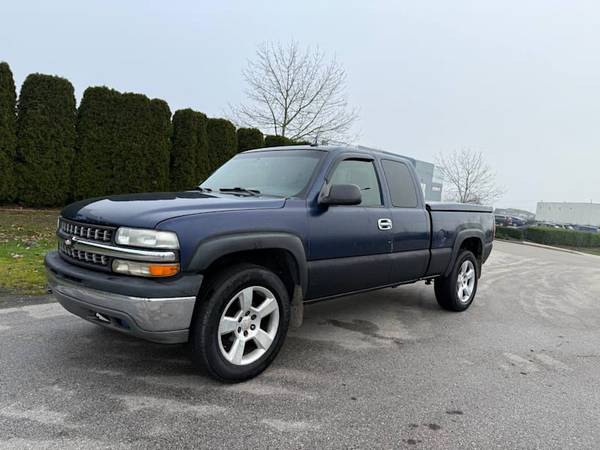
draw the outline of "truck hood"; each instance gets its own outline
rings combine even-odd
[[[271,209],[282,208],[285,203],[285,198],[269,197],[239,196],[214,193],[207,194],[195,191],[173,193],[150,193],[119,195],[92,199],[76,202],[66,207],[61,214],[64,218],[72,220],[103,225],[126,226],[141,228],[154,228],[159,223],[165,220],[186,215],[234,210]]]

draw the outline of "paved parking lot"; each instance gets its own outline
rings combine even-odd
[[[475,304],[466,313],[454,314],[438,310],[431,287],[419,284],[326,302],[307,307],[305,326],[292,332],[274,365],[258,379],[239,385],[221,385],[193,373],[185,346],[158,346],[96,327],[66,313],[56,303],[0,309],[0,447],[95,448],[227,447],[232,448],[298,447],[473,448],[599,448],[600,433],[600,258],[498,242],[483,275]]]

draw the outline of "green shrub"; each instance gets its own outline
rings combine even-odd
[[[207,131],[209,146],[209,156],[210,166],[208,171],[200,181],[202,181],[207,177],[215,170],[237,153],[237,139],[235,126],[229,120],[218,118],[209,118],[207,124]]]
[[[282,146],[295,145],[294,141],[286,137],[282,136],[271,135],[267,135],[266,137],[265,135],[264,143],[265,147],[273,147]]]
[[[148,145],[148,152],[146,156],[149,161],[148,169],[145,174],[149,174],[151,183],[148,188],[153,191],[166,191],[170,190],[170,177],[169,173],[170,167],[171,142],[172,132],[171,111],[167,102],[161,99],[152,99],[149,104],[151,121],[150,119],[150,128],[152,136]]]
[[[204,179],[209,170],[208,151],[207,118],[204,114],[188,109],[175,111],[173,118],[173,131],[170,167],[171,189],[178,191],[192,188],[198,185],[200,180]]]
[[[76,156],[74,164],[74,198],[79,199],[114,194],[113,171],[113,159],[118,157],[118,152],[120,133],[120,122],[118,112],[121,105],[121,93],[105,87],[90,87],[85,90],[78,110]]]
[[[19,200],[28,205],[35,206],[55,206],[65,204],[71,197],[71,173],[76,135],[75,125],[76,121],[76,106],[73,86],[68,80],[55,76],[32,74],[27,77],[22,86],[18,104],[16,170],[19,188],[18,193]]]
[[[113,162],[113,173],[115,184],[113,192],[118,193],[163,191],[168,190],[169,179],[168,170],[170,156],[170,139],[171,135],[170,112],[168,105],[163,100],[151,100],[143,94],[126,93],[121,94],[120,107],[117,113],[120,123],[119,144],[117,148],[117,156]]]
[[[264,137],[261,131],[255,128],[239,128],[237,131],[238,148],[238,152],[242,152],[248,150],[260,148],[264,147]]]
[[[288,146],[299,145],[310,145],[310,142],[302,140],[303,141],[296,141],[287,137],[274,135],[266,135],[264,141],[264,146],[267,147]]]
[[[511,239],[524,240],[524,233],[523,229],[516,228],[510,227],[496,227],[496,237],[503,239]]]
[[[600,247],[600,233],[592,233],[561,229],[534,226],[528,228],[496,227],[496,237],[503,239],[512,239],[525,240],[541,244],[553,246],[578,247],[585,248],[596,247]]]
[[[530,241],[546,245],[556,246],[579,247],[585,248],[596,247],[600,247],[600,233],[592,233],[569,230],[541,227],[531,227],[526,230],[526,239]]]
[[[74,170],[75,194],[76,199],[113,194],[164,191],[169,189],[169,171],[171,140],[170,110],[166,102],[157,99],[151,100],[140,94],[127,93],[123,94],[105,87],[92,87],[85,90],[78,116],[78,129],[77,156]]]
[[[16,190],[14,172],[14,163],[17,142],[16,135],[16,89],[12,73],[8,64],[4,62],[0,62],[0,202],[9,202],[15,199],[16,195]]]

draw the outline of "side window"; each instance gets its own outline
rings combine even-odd
[[[418,202],[417,195],[411,174],[407,166],[403,163],[387,160],[383,160],[382,163],[390,192],[393,207],[416,207]]]
[[[381,206],[382,205],[380,188],[375,168],[371,161],[355,160],[344,160],[337,165],[331,178],[329,183],[336,184],[354,184],[360,186],[362,197],[362,201],[360,206],[369,207]]]

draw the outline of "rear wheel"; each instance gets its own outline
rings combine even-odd
[[[192,326],[192,356],[195,364],[203,369],[212,377],[224,381],[234,382],[241,381],[254,377],[267,368],[280,350],[288,330],[290,305],[288,293],[282,281],[272,272],[262,267],[248,264],[240,264],[221,273],[211,280],[209,288],[205,290],[205,295],[200,298]]]
[[[478,280],[478,264],[477,260],[472,252],[467,250],[462,250],[457,257],[455,264],[449,276],[435,279],[435,293],[438,304],[443,308],[447,310],[460,312],[466,310],[472,303],[476,295]]]

